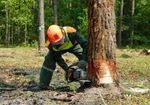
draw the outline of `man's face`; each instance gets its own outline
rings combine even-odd
[[[62,43],[57,45],[52,45],[54,46],[58,49],[60,47],[65,43],[63,41]]]
[[[63,30],[62,33],[64,36],[60,41],[61,42],[56,42],[56,43],[52,45],[55,46],[57,49],[64,44],[65,34]],[[58,43],[58,44],[57,45],[57,43]]]

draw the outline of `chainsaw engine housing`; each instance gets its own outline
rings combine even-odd
[[[70,81],[74,81],[85,80],[87,76],[87,74],[86,70],[85,70],[78,68],[74,69],[76,68],[71,68],[70,75],[69,81],[70,79]]]

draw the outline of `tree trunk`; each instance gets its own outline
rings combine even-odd
[[[20,22],[18,22],[17,27],[17,38],[20,39],[21,38],[20,34],[21,32],[21,30],[20,25],[21,27]],[[15,40],[19,42],[21,41],[19,40]]]
[[[10,45],[10,13],[6,5],[5,9],[6,7],[6,44],[8,48]]]
[[[24,33],[25,31],[24,36],[24,43],[27,44],[27,23],[25,23],[25,29]]]
[[[10,31],[11,35],[11,45],[15,44],[14,43],[14,29],[13,31],[14,25],[12,19],[11,22],[11,33]]]
[[[55,24],[59,23],[57,21],[57,0],[54,0],[54,24]]]
[[[13,32],[14,25],[12,19],[11,21],[11,45],[15,44],[14,43],[14,30]]]
[[[124,0],[121,0],[120,11],[120,19],[119,23],[120,21],[119,29],[119,33],[118,38],[119,36],[118,41],[118,47],[122,47],[122,24],[123,12]]]
[[[42,51],[44,50],[45,46],[45,37],[44,24],[44,0],[38,0],[39,4],[39,50]]]
[[[88,41],[89,41],[88,46],[88,79],[91,80],[92,84],[97,86],[104,84],[110,84],[114,82],[118,81],[116,70],[116,36],[115,38],[116,32],[116,25],[114,7],[115,1],[113,0],[89,0],[88,3],[88,26],[88,34],[89,32]]]
[[[133,42],[134,28],[134,18],[135,4],[135,0],[132,0],[132,7],[131,18],[130,31],[130,40],[131,38],[130,43],[131,48],[133,46]]]

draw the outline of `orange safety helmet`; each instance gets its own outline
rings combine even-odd
[[[54,45],[58,45],[62,43],[64,41],[65,37],[65,35],[64,35],[62,30],[61,29],[58,25],[53,25],[49,26],[49,27],[47,31],[48,38],[51,44],[52,43]]]

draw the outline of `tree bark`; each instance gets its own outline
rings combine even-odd
[[[55,24],[59,23],[57,21],[57,0],[54,0],[54,24]]]
[[[11,22],[11,45],[15,44],[14,43],[14,29],[13,31],[14,25],[12,20]]]
[[[25,23],[25,27],[24,36],[24,43],[27,44],[27,29],[28,31],[27,27],[27,23]]]
[[[130,43],[131,48],[133,45],[133,38],[132,38],[134,34],[134,18],[135,4],[135,0],[132,0],[132,7],[131,18],[130,31],[130,40],[131,38]]]
[[[118,41],[118,47],[122,47],[122,24],[123,12],[124,0],[121,0],[120,11],[120,15],[119,24],[120,22],[119,27],[119,33],[118,38],[119,36]]]
[[[10,45],[10,13],[7,6],[5,6],[6,10],[6,44],[8,48]]]
[[[45,30],[44,25],[44,0],[38,0],[39,4],[39,50],[42,51],[44,50],[45,46],[45,33],[44,28]]]
[[[118,81],[116,70],[116,36],[115,38],[116,32],[116,23],[115,18],[114,5],[115,1],[113,0],[89,0],[88,3],[88,27],[88,35],[89,33],[88,39],[89,43],[88,44],[88,79],[91,80],[93,86],[94,85],[108,84]]]

